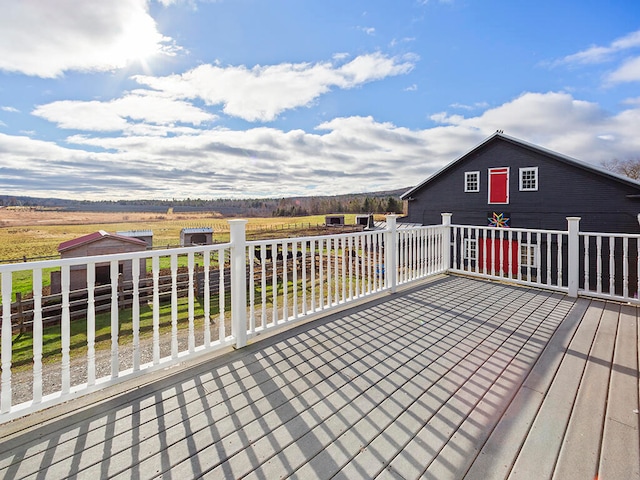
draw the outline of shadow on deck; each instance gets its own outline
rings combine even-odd
[[[638,323],[636,307],[586,299],[572,299],[560,294],[453,276],[449,276],[301,326],[148,383],[100,400],[49,420],[46,411],[5,426],[0,451],[0,475],[4,478],[195,478],[396,478],[525,478],[600,479],[640,478],[638,423]]]

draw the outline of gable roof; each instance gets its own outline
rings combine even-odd
[[[62,253],[62,252],[101,240],[105,238],[111,238],[123,242],[146,246],[146,242],[136,238],[124,236],[123,235],[111,234],[103,230],[99,230],[99,231],[80,237],[60,243],[58,247],[58,252]]]
[[[436,179],[444,175],[455,166],[462,162],[473,153],[491,143],[499,141],[504,141],[547,156],[561,162],[590,172],[598,175],[606,177],[618,182],[638,188],[640,191],[640,182],[619,174],[608,171],[604,169],[536,145],[504,134],[500,132],[496,132],[480,143],[436,172],[418,185],[412,188],[399,197],[403,200],[408,200],[414,194]]]

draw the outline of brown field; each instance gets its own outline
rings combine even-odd
[[[214,212],[194,213],[164,214],[140,212],[71,212],[58,209],[47,209],[35,207],[0,207],[0,227],[25,226],[48,225],[78,225],[101,224],[132,223],[155,223],[167,220],[200,221],[214,218],[221,219],[220,215]]]
[[[0,262],[32,260],[58,256],[57,247],[62,242],[101,230],[111,232],[130,230],[152,230],[154,235],[154,247],[179,246],[180,230],[186,227],[214,227],[214,241],[221,242],[228,241],[229,222],[216,212],[180,213],[108,212],[72,212],[34,207],[0,207]],[[255,238],[257,233],[265,233],[259,237],[280,236],[305,235],[304,226],[314,226],[324,223],[324,215],[304,217],[283,217],[249,218],[247,228],[248,236]],[[345,215],[345,223],[355,223],[355,215]],[[279,234],[273,230],[290,230]]]

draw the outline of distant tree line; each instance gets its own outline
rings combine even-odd
[[[292,199],[293,198],[284,198],[280,200],[277,207],[272,214],[274,216],[303,216],[336,213],[403,213],[403,202],[397,197],[391,196],[383,197],[361,196],[347,196],[337,197],[308,197]]]
[[[400,190],[332,196],[298,197],[262,199],[206,199],[194,198],[163,200],[144,199],[126,200],[110,200],[98,201],[24,197],[0,195],[0,206],[14,206],[60,208],[67,211],[124,212],[148,212],[167,213],[170,209],[173,213],[188,212],[216,212],[224,216],[242,216],[253,217],[318,215],[333,213],[403,213],[403,203],[398,196],[408,189]]]

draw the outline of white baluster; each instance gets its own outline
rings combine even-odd
[[[282,320],[286,322],[289,318],[289,307],[288,298],[289,294],[288,289],[288,268],[289,264],[288,253],[288,243],[284,242],[282,245],[282,259],[283,279],[282,283],[283,287],[283,309]]]
[[[346,291],[346,283],[348,279],[347,275],[346,260],[347,253],[345,241],[345,237],[341,237],[341,249],[342,253],[341,258],[342,259],[341,264],[341,272],[340,279],[341,277],[342,295],[342,303],[346,302],[347,298]]]
[[[195,318],[194,305],[195,301],[194,288],[194,252],[189,252],[187,256],[188,270],[188,347],[189,353],[193,353],[195,350],[195,333],[194,326]]]
[[[95,306],[95,262],[91,262],[87,264],[87,383],[91,386],[95,384],[96,376],[96,368],[95,364],[96,360],[95,351],[95,321],[96,317]]]
[[[563,235],[558,234],[558,262],[557,269],[558,273],[557,275],[558,281],[557,285],[562,287],[563,283]]]
[[[133,344],[133,370],[137,372],[140,368],[140,309],[139,292],[140,270],[140,263],[145,260],[132,259],[132,285],[133,289],[132,294],[132,322]]]
[[[591,290],[590,285],[590,276],[589,272],[590,270],[589,247],[589,236],[584,234],[584,288],[587,292]]]
[[[599,234],[596,238],[597,265],[597,282],[596,289],[597,293],[602,293],[602,238]]]
[[[302,314],[305,315],[308,313],[308,307],[306,290],[307,288],[307,257],[306,242],[302,242],[301,245],[302,277],[302,295],[303,309]]]
[[[615,237],[611,236],[609,238],[609,295],[615,295]]]
[[[210,347],[211,343],[211,326],[210,321],[211,309],[211,305],[210,301],[211,297],[210,282],[210,269],[211,251],[206,250],[203,254],[204,286],[203,294],[204,306],[204,343],[205,347]]]
[[[255,272],[254,268],[255,262],[255,249],[254,245],[249,245],[248,260],[249,258],[249,280],[248,284],[249,288],[249,302],[250,306],[249,313],[249,327],[251,333],[255,333],[256,328],[255,307]]]
[[[626,299],[629,295],[629,262],[628,241],[628,237],[623,237],[623,295]]]
[[[261,325],[263,329],[266,328],[267,322],[267,307],[266,309],[267,299],[266,301],[267,296],[266,269],[266,252],[267,246],[262,244],[260,252],[261,262],[261,303],[262,301],[261,310]],[[273,263],[273,257],[272,260]]]
[[[551,275],[552,269],[552,259],[551,252],[552,236],[549,232],[547,235],[547,275],[546,282],[547,286],[552,284],[552,279]]]
[[[293,282],[292,289],[293,313],[294,320],[298,318],[298,277],[297,273],[298,267],[297,246],[297,242],[292,242],[291,246],[292,262],[293,275],[292,284]]]
[[[0,360],[2,366],[0,400],[0,413],[7,413],[11,411],[12,397],[11,375],[12,353],[12,326],[11,315],[12,293],[12,273],[6,271],[2,273],[2,350]]]
[[[316,287],[317,283],[316,272],[316,241],[312,240],[310,244],[309,256],[310,258],[310,277],[311,299],[311,312],[316,312]]]
[[[33,323],[32,327],[33,343],[33,404],[41,403],[42,395],[42,386],[43,382],[42,373],[43,341],[42,295],[42,268],[33,269],[33,276],[32,280],[33,286]]]
[[[178,264],[178,259],[177,254],[173,253],[170,257],[171,285],[171,358],[175,360],[178,356],[178,295],[177,286]]]
[[[153,364],[158,366],[160,358],[159,322],[160,303],[159,300],[159,257],[155,255],[152,259],[153,294]]]
[[[277,246],[274,242],[272,245],[272,296],[273,312],[273,316],[272,320],[274,325],[277,325],[278,321],[277,292],[277,267],[278,263],[277,256]]]
[[[325,276],[323,256],[324,256],[324,240],[320,239],[318,242],[319,278],[319,301],[318,305],[320,310],[324,309],[325,281]]]
[[[219,301],[218,305],[219,309],[219,340],[222,341],[226,338],[225,311],[225,258],[226,250],[218,250],[217,255],[219,274],[219,280],[218,293]]]
[[[119,308],[118,304],[119,266],[118,261],[112,260],[110,264],[111,292],[111,345],[111,378],[116,379],[119,374],[119,361],[118,350],[119,328]],[[63,296],[65,291],[64,284],[64,279],[65,273],[63,268],[62,276],[63,278]],[[64,304],[64,295],[63,297],[63,306]],[[63,315],[64,313],[64,305],[63,307]]]

